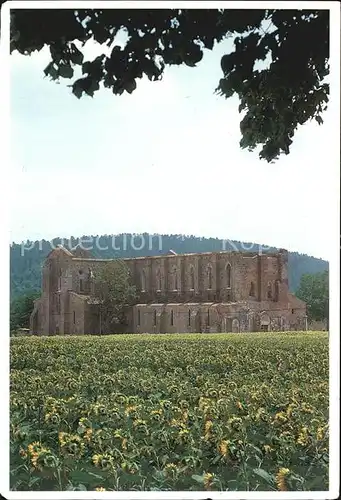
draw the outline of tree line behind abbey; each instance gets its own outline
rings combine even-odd
[[[56,238],[52,241],[28,242],[24,244],[12,243],[10,250],[10,274],[11,300],[23,294],[34,291],[39,292],[41,287],[41,272],[43,263],[49,252],[59,244],[63,244],[67,248],[71,250],[80,243],[84,249],[88,249],[94,258],[101,258],[105,259],[142,257],[163,254],[168,254],[171,250],[179,254],[208,252],[231,251],[273,252],[278,249],[249,243],[223,240],[216,238],[201,238],[193,236],[173,235],[153,235],[145,233],[139,235],[128,234],[95,236],[72,237],[68,239]],[[329,269],[328,261],[295,252],[289,252],[288,261],[289,285],[290,291],[295,292],[299,286],[302,275],[319,273]]]
[[[27,242],[21,245],[13,243],[10,250],[11,302],[10,327],[11,332],[19,328],[28,328],[30,315],[33,309],[33,301],[40,296],[42,265],[49,252],[60,244],[71,250],[81,243],[83,249],[88,249],[94,258],[126,258],[141,257],[162,254],[167,254],[171,251],[179,254],[227,251],[246,251],[261,252],[274,251],[278,249],[262,247],[251,243],[244,243],[233,241],[229,242],[211,238],[200,238],[193,236],[171,235],[152,235],[145,233],[140,235],[127,234],[114,236],[86,237],[76,238],[72,237],[68,240],[57,238],[50,242],[43,240],[39,242]],[[292,251],[288,256],[289,289],[307,303],[308,319],[320,321],[328,318],[329,296],[329,279],[328,262]]]

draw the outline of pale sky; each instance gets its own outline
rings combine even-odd
[[[11,56],[11,92],[13,192],[11,210],[11,240],[17,242],[22,240],[102,234],[133,233],[193,234],[198,236],[215,237],[266,244],[329,259],[329,235],[328,222],[331,209],[331,181],[337,167],[334,152],[330,149],[332,124],[327,111],[324,116],[325,124],[320,127],[315,123],[305,124],[296,134],[290,155],[281,157],[274,165],[258,159],[258,152],[241,151],[240,144],[238,98],[225,99],[213,94],[221,76],[220,57],[231,50],[230,40],[207,52],[197,68],[168,67],[161,82],[138,81],[136,91],[131,95],[114,96],[109,90],[99,90],[93,99],[86,96],[78,100],[67,86],[71,81],[62,79],[59,85],[44,78],[43,70],[49,61],[49,50],[44,50],[27,58],[16,53]],[[91,41],[87,46],[87,54],[96,54],[98,49]]]

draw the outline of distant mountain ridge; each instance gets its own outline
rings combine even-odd
[[[59,244],[63,244],[67,248],[71,250],[79,244],[84,248],[90,251],[95,258],[129,258],[167,254],[172,251],[178,254],[227,251],[275,252],[279,249],[258,244],[212,238],[200,238],[195,236],[177,235],[165,235],[144,233],[138,234],[125,233],[116,235],[88,236],[65,238],[55,238],[51,241],[43,240],[34,242],[28,241],[24,244],[11,243],[10,252],[10,276],[11,298],[32,290],[40,290],[41,284],[41,273],[42,265],[49,252]],[[312,274],[323,271],[329,268],[328,261],[296,252],[289,252],[288,261],[289,287],[292,292],[296,290],[303,274]]]

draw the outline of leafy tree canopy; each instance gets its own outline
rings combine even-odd
[[[313,118],[321,125],[322,119],[321,114],[327,107],[329,87],[324,78],[329,74],[329,11],[286,10],[174,9],[146,10],[142,9],[84,10],[24,10],[12,10],[11,31],[11,49],[27,55],[48,45],[51,53],[51,61],[44,71],[53,81],[62,78],[73,79],[71,86],[74,95],[80,98],[85,94],[91,96],[103,86],[109,88],[116,96],[125,92],[132,93],[136,88],[136,81],[145,75],[152,81],[161,80],[166,65],[186,65],[194,68],[201,60],[205,49],[212,49],[217,43],[230,36],[234,36],[234,50],[221,58],[222,77],[217,84],[216,93],[228,98],[236,94],[240,101],[239,111],[243,114],[240,126],[242,136],[240,146],[251,151],[260,146],[260,157],[270,162],[278,158],[280,154],[289,154],[294,134],[298,126]],[[92,60],[84,60],[82,46],[90,39],[113,48],[109,56],[103,54]],[[129,38],[124,48],[114,44],[116,35],[123,28]],[[257,69],[256,62],[265,60],[268,55],[272,61],[261,69]],[[74,78],[76,66],[82,68],[82,78]]]
[[[95,273],[93,290],[91,294],[94,301],[99,303],[100,312],[102,320],[101,330],[115,332],[122,329],[126,322],[125,311],[126,313],[126,306],[133,304],[136,298],[136,287],[132,285],[129,270],[125,263],[118,258],[117,260],[106,263]]]
[[[314,274],[304,274],[301,278],[300,285],[296,293],[297,297],[303,300],[307,303],[307,313],[309,319],[319,321],[328,320],[329,316],[329,273],[327,270],[323,272]]]
[[[17,297],[11,302],[10,313],[10,329],[11,331],[15,330],[19,328],[29,328],[29,324],[30,316],[33,310],[34,306],[34,300],[38,298],[41,292],[34,291],[30,291]]]

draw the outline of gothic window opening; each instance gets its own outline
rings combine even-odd
[[[142,270],[141,275],[141,290],[143,293],[146,289],[146,275],[145,270]]]
[[[153,321],[155,327],[157,323],[157,315],[156,310],[154,310],[153,315]]]
[[[226,269],[226,278],[227,288],[231,288],[231,265],[229,264],[227,264]]]
[[[170,320],[171,326],[174,326],[174,314],[172,309],[171,311]]]
[[[137,312],[137,326],[140,326],[141,322],[141,318],[140,309],[138,309]]]
[[[239,321],[236,317],[234,320],[233,318],[232,325],[232,333],[239,333],[240,331],[240,326]]]
[[[83,271],[81,270],[79,270],[79,289],[80,293],[83,293],[84,291],[84,280]]]
[[[268,284],[267,293],[267,297],[268,299],[272,299],[272,285],[270,281]]]
[[[207,326],[210,326],[210,312],[208,309],[207,314]]]
[[[77,323],[76,322],[76,314],[74,310],[73,312],[73,324]]]
[[[93,293],[95,290],[95,285],[94,274],[91,268],[89,268],[88,273],[88,289],[89,293]]]
[[[190,268],[190,290],[194,290],[195,286],[195,281],[194,268],[192,265]]]
[[[255,295],[255,287],[254,282],[251,282],[250,287],[250,291],[249,293],[250,297],[254,297]]]
[[[61,303],[60,294],[57,294],[57,313],[60,314],[61,310]]]
[[[174,267],[173,272],[173,286],[174,284],[173,290],[176,291],[178,290],[178,282],[177,269],[178,268]]]
[[[161,278],[161,273],[159,268],[157,271],[156,277],[157,283],[157,290],[160,291],[161,291],[162,287]]]
[[[191,326],[191,312],[189,309],[188,314],[188,326]]]
[[[210,266],[208,266],[207,271],[207,287],[209,290],[212,289],[212,267]]]

